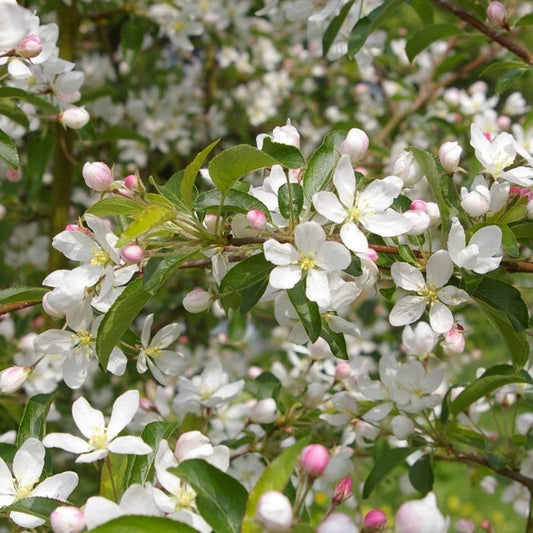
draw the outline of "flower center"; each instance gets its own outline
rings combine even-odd
[[[316,262],[315,264],[314,258],[315,254],[312,252],[310,252],[306,254],[302,252],[301,251],[300,255],[298,263],[299,263],[302,270],[305,271],[316,268]]]
[[[151,347],[145,349],[145,354],[150,357],[154,357],[157,358],[161,357],[162,353],[161,352],[161,343],[158,344],[158,345]]]
[[[369,215],[373,215],[374,213],[369,204],[368,200],[364,199],[357,199],[355,202],[353,207],[349,210],[348,215],[348,220],[353,222],[362,221]]]
[[[108,443],[107,436],[107,429],[105,429],[101,432],[94,433],[89,441],[89,445],[94,446],[94,448],[99,449],[106,449]]]
[[[109,263],[110,261],[110,257],[108,253],[101,249],[93,249],[92,252],[92,256],[93,256],[90,262],[92,266],[103,266]]]
[[[23,499],[29,496],[33,488],[33,484],[20,485],[19,482],[20,483],[18,479],[14,479],[14,486],[16,494],[16,500]]]
[[[175,508],[176,512],[183,509],[189,509],[195,498],[197,494],[191,489],[186,485],[178,488],[174,494]]]
[[[424,288],[416,292],[419,296],[425,299],[426,303],[431,308],[438,300],[437,288],[432,284],[426,284]]]

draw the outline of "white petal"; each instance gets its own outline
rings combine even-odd
[[[276,289],[291,289],[296,285],[301,278],[301,267],[298,265],[290,265],[286,266],[280,266],[273,269],[269,276],[269,282],[272,287]]]
[[[182,332],[183,329],[181,325],[177,323],[173,323],[165,326],[160,330],[156,334],[152,340],[151,346],[155,346],[160,345],[160,348],[166,348],[177,339]]]
[[[314,260],[319,268],[329,271],[338,271],[343,270],[349,266],[351,261],[351,255],[345,246],[339,243],[330,241],[326,241],[319,247]]]
[[[305,253],[316,252],[321,244],[326,240],[326,235],[321,226],[314,222],[306,222],[298,225],[295,229],[294,233],[295,243],[298,250]]]
[[[21,527],[26,528],[35,528],[45,523],[45,520],[35,517],[35,516],[20,512],[11,512],[9,516],[11,520]]]
[[[437,301],[431,308],[429,313],[430,323],[431,326],[436,333],[444,333],[448,331],[452,328],[454,320],[451,311],[443,304]]]
[[[84,514],[88,531],[91,530],[98,526],[121,516],[125,513],[118,504],[99,496],[92,496],[87,501],[84,510]]]
[[[469,245],[476,244],[479,248],[481,257],[488,257],[492,256],[500,251],[502,239],[502,231],[500,227],[496,226],[486,226],[476,231],[469,242]]]
[[[421,317],[426,307],[425,301],[421,298],[417,296],[406,296],[398,301],[394,306],[389,316],[389,321],[392,326],[401,326],[413,323]]]
[[[453,263],[447,250],[439,250],[432,255],[428,261],[426,267],[426,276],[428,282],[438,288],[445,285],[453,274]]]
[[[352,222],[348,222],[342,226],[340,232],[340,236],[343,242],[347,248],[356,253],[368,253],[368,242],[365,236],[361,230]]]
[[[423,275],[416,267],[404,262],[395,262],[391,267],[391,275],[396,285],[406,290],[418,291],[424,288],[425,282]]]
[[[140,437],[134,436],[126,436],[122,437],[117,437],[109,443],[107,447],[109,451],[113,453],[124,454],[145,455],[150,453],[153,451],[151,447],[143,441]]]
[[[367,201],[374,211],[381,212],[390,207],[394,200],[401,192],[403,186],[403,182],[398,176],[389,176],[380,180],[376,180],[369,184],[359,195],[359,202],[363,200]]]
[[[314,206],[318,213],[319,213],[327,219],[336,223],[342,223],[347,217],[348,213],[334,193],[327,191],[323,191],[313,194],[312,201]]]
[[[77,261],[85,262],[91,260],[92,256],[92,250],[95,245],[95,241],[82,232],[76,231],[64,231],[53,237],[52,246],[68,258]]]
[[[452,220],[452,223],[448,239],[447,245],[451,258],[456,265],[463,266],[456,261],[460,252],[465,248],[466,244],[466,239],[465,232],[463,228],[458,219],[455,216]]]
[[[440,300],[447,305],[456,305],[464,302],[468,299],[469,295],[463,290],[453,286],[449,285],[439,290],[437,294],[439,299]]]
[[[315,302],[322,308],[326,308],[329,306],[331,297],[328,282],[327,273],[323,271],[319,271],[314,269],[310,269],[307,274],[306,285],[306,295],[310,300]]]
[[[143,347],[148,347],[151,333],[151,329],[153,322],[154,314],[153,316],[153,313],[147,316],[144,322],[141,334],[141,342]]]
[[[11,473],[4,460],[0,458],[0,507],[3,507],[5,505],[9,505],[11,502],[3,504],[3,499],[4,495],[9,495],[7,499],[14,497],[15,492],[13,482],[13,477]]]
[[[15,455],[13,462],[13,473],[19,485],[33,486],[39,480],[44,466],[44,458],[45,450],[43,444],[38,440],[34,438],[29,438],[22,445]]]
[[[72,353],[67,355],[63,363],[62,372],[63,370],[63,378],[68,387],[72,389],[77,389],[84,384],[88,373],[89,362],[86,357]]]
[[[112,412],[109,423],[107,427],[108,442],[116,437],[131,421],[139,408],[140,396],[138,390],[130,390],[118,397],[113,404]]]
[[[78,457],[75,462],[78,463],[88,463],[97,461],[106,457],[109,453],[107,449],[98,449],[91,452],[83,454]]]
[[[51,433],[43,438],[43,444],[48,448],[59,448],[72,453],[78,454],[90,452],[94,449],[87,441],[85,441],[79,437],[66,433]]]
[[[401,235],[409,231],[412,227],[412,222],[401,214],[390,209],[382,213],[377,213],[373,215],[368,215],[361,220],[361,224],[372,233],[385,237],[389,237]]]
[[[298,259],[299,255],[296,249],[289,243],[280,243],[273,239],[269,239],[264,244],[264,254],[266,259],[273,264],[280,266],[290,265]]]
[[[73,403],[72,410],[72,415],[75,423],[79,430],[87,439],[91,439],[95,433],[103,433],[105,426],[104,416],[101,412],[91,407],[91,406],[84,397],[80,397]]]
[[[356,181],[355,175],[349,156],[345,154],[341,156],[341,157],[335,169],[333,177],[333,181],[341,202],[344,206],[350,209],[354,206],[355,199]]]
[[[107,370],[114,375],[118,376],[122,376],[126,370],[127,362],[127,358],[120,348],[114,347],[111,353],[108,361]]]
[[[31,496],[39,496],[63,500],[67,499],[76,487],[78,483],[78,474],[68,471],[47,478],[32,491]]]

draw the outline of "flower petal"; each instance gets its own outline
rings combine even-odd
[[[88,442],[79,437],[66,433],[51,433],[43,438],[43,444],[48,448],[59,448],[72,453],[78,454],[90,452],[94,449]]]
[[[453,273],[453,263],[447,250],[439,250],[433,254],[428,261],[426,267],[426,277],[428,282],[438,288],[443,287],[449,280]]]
[[[295,229],[294,233],[295,243],[298,250],[305,253],[313,253],[317,251],[319,247],[326,239],[326,235],[321,226],[314,222],[306,222],[298,225]]]
[[[333,180],[335,187],[339,195],[340,202],[349,209],[353,208],[355,201],[356,178],[350,158],[347,154],[343,154],[340,159],[334,171]]]
[[[338,271],[343,270],[349,266],[351,261],[351,255],[345,246],[339,243],[330,241],[325,241],[319,248],[314,259],[317,266],[324,270],[331,271]]]
[[[302,272],[299,265],[289,265],[287,266],[278,266],[272,270],[269,276],[269,282],[272,287],[276,289],[292,289],[301,278]]]
[[[431,326],[436,333],[444,333],[448,331],[452,328],[454,320],[451,311],[443,304],[437,301],[431,308],[429,313],[430,323]]]
[[[138,436],[124,436],[122,437],[117,437],[109,443],[107,447],[110,452],[120,454],[146,455],[153,451],[151,447],[147,444]]]
[[[312,198],[313,205],[318,212],[327,219],[336,223],[342,223],[347,217],[348,213],[335,194],[329,191],[322,191],[314,194]]]
[[[315,302],[322,308],[328,308],[331,297],[328,282],[327,273],[324,271],[319,271],[314,269],[310,269],[307,274],[306,285],[306,295],[310,300]]]
[[[87,439],[91,439],[95,433],[103,433],[105,428],[105,423],[103,414],[99,411],[91,407],[91,406],[85,398],[80,397],[73,403],[72,410],[72,415],[75,423],[79,430]]]
[[[413,266],[404,262],[395,262],[391,267],[391,274],[396,285],[406,290],[418,291],[423,289],[425,285],[425,281],[421,272]]]
[[[131,421],[139,408],[140,396],[138,390],[130,390],[118,397],[113,404],[112,412],[109,423],[107,427],[107,432],[108,442],[115,438]]]
[[[264,244],[264,254],[266,259],[275,265],[282,266],[290,265],[297,260],[299,256],[297,250],[289,243],[280,243],[273,239],[269,239]]]
[[[398,301],[394,306],[389,316],[389,321],[392,326],[402,326],[413,323],[421,317],[426,307],[425,301],[421,298],[417,296],[406,296]]]

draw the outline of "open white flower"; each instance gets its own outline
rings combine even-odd
[[[41,442],[34,438],[28,438],[15,454],[12,467],[12,474],[4,460],[0,457],[0,507],[5,507],[19,500],[30,497],[44,497],[64,500],[68,497],[78,484],[78,474],[68,471],[47,478],[38,484],[44,465],[45,448]],[[24,528],[34,528],[44,524],[45,520],[25,513],[12,511],[9,516],[15,523]]]
[[[467,247],[465,231],[457,218],[453,218],[450,232],[448,238],[448,248],[451,259],[459,267],[474,271],[479,274],[484,274],[497,268],[502,260],[501,245],[502,247],[502,230],[496,225],[481,227],[471,238]]]
[[[350,265],[351,259],[350,253],[342,244],[326,240],[326,234],[320,226],[313,222],[307,222],[296,226],[294,233],[296,247],[289,243],[280,243],[273,239],[270,239],[264,243],[264,253],[267,260],[277,265],[270,273],[269,281],[271,286],[277,289],[292,289],[305,274],[306,280],[306,296],[322,307],[328,307],[331,300],[331,291],[328,280],[328,272],[342,271]]]
[[[43,443],[46,447],[56,447],[79,455],[75,462],[80,463],[93,462],[106,457],[109,453],[144,455],[152,452],[152,448],[139,437],[135,436],[116,437],[131,421],[139,408],[139,391],[133,390],[124,393],[115,400],[109,422],[106,427],[103,413],[91,407],[89,403],[82,397],[77,399],[72,406],[72,414],[75,424],[87,440],[67,433],[51,433],[44,438]]]
[[[464,302],[469,297],[466,292],[451,285],[445,286],[453,273],[453,264],[449,254],[446,250],[439,250],[431,256],[426,265],[427,282],[420,270],[407,263],[401,262],[394,263],[391,268],[391,274],[396,285],[408,291],[415,291],[416,295],[403,297],[395,304],[389,316],[389,322],[394,326],[403,326],[417,321],[422,315],[425,309],[429,306],[429,318],[432,329],[437,333],[444,333],[452,328],[454,322],[453,315],[446,305],[454,305]]]

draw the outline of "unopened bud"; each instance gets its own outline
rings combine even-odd
[[[316,533],[359,533],[357,528],[349,516],[343,513],[330,513],[316,529]]]
[[[57,318],[63,318],[65,315],[65,313],[58,310],[49,303],[49,296],[51,293],[50,291],[43,296],[41,303],[43,309],[49,316]]]
[[[26,381],[31,371],[29,367],[16,366],[9,367],[0,372],[0,392],[8,394],[16,392]]]
[[[271,423],[275,421],[277,417],[277,406],[275,400],[271,398],[255,401],[250,410],[249,418],[253,423],[262,424],[266,424]]]
[[[79,533],[86,527],[84,514],[79,508],[72,506],[58,506],[50,515],[50,523],[54,533]]]
[[[332,499],[332,505],[337,506],[352,496],[352,482],[351,477],[347,476],[342,479],[336,487]]]
[[[413,210],[417,210],[422,211],[426,213],[428,212],[427,208],[427,204],[425,201],[421,200],[413,200],[411,204],[410,209]]]
[[[505,115],[500,115],[497,120],[498,125],[501,129],[505,130],[509,128],[511,125],[511,119],[509,116]]]
[[[312,444],[305,447],[302,451],[300,457],[299,464],[303,472],[304,472],[311,478],[317,478],[325,471],[329,462],[329,452],[323,445],[317,444]]]
[[[120,251],[120,255],[123,260],[128,263],[138,263],[143,257],[144,252],[142,248],[135,244],[130,244],[123,247]]]
[[[373,262],[376,262],[378,258],[379,257],[377,252],[374,249],[370,248],[369,249],[367,255]]]
[[[217,216],[214,214],[208,214],[204,217],[203,222],[203,224],[206,229],[211,233],[215,232]]]
[[[83,167],[82,174],[87,186],[92,189],[99,192],[105,191],[109,189],[113,183],[114,179],[111,170],[108,165],[103,162],[96,162],[90,163],[86,162]]]
[[[362,533],[371,533],[383,531],[387,524],[387,518],[385,514],[382,510],[378,509],[373,509],[367,513],[364,517],[362,525]]]
[[[86,109],[82,107],[78,107],[74,106],[69,108],[62,112],[59,116],[59,122],[65,126],[74,129],[79,129],[84,127],[90,120],[90,116]]]
[[[338,380],[343,380],[351,376],[351,368],[348,362],[341,362],[336,365],[335,370],[335,378]]]
[[[139,184],[139,180],[137,176],[133,174],[129,174],[124,180],[124,184],[127,189],[134,191],[138,189]]]
[[[353,165],[365,157],[369,144],[369,139],[367,135],[363,130],[356,128],[349,129],[349,131],[345,139],[340,145],[339,150],[341,154],[347,154],[350,158]]]
[[[474,533],[476,528],[474,522],[470,520],[466,519],[459,519],[455,524],[455,531],[458,533]]]
[[[447,172],[454,172],[457,170],[462,153],[463,149],[462,148],[457,141],[449,141],[442,144],[438,152],[439,159],[442,166]]]
[[[406,234],[415,236],[420,235],[426,231],[429,227],[431,222],[429,215],[425,212],[421,210],[415,210],[411,209],[403,213],[403,216],[408,219],[411,223],[411,228],[406,233]]]
[[[293,519],[293,515],[292,506],[288,498],[280,492],[276,491],[268,491],[261,495],[258,501],[256,511],[256,519],[270,532],[277,532],[288,531],[291,527]]]
[[[266,217],[262,210],[254,209],[249,211],[246,215],[247,222],[252,229],[259,231],[263,230],[266,224]]]
[[[435,493],[430,492],[422,500],[414,500],[408,501],[401,505],[396,515],[395,526],[395,533],[445,533],[448,529],[447,521],[438,509]]]
[[[402,151],[395,159],[392,166],[392,174],[401,178],[405,187],[411,187],[423,177],[423,173],[411,152]]]
[[[11,167],[8,167],[5,173],[5,176],[8,181],[13,182],[17,182],[21,180],[22,174],[20,171],[15,169]]]
[[[16,50],[17,54],[22,57],[27,58],[32,58],[36,57],[41,53],[42,49],[42,43],[39,37],[33,34],[30,34],[24,38],[24,39],[19,45]]]
[[[507,24],[506,20],[507,16],[507,12],[505,6],[501,2],[497,1],[492,1],[489,5],[487,9],[487,16],[490,22],[497,26],[505,27]]]
[[[463,353],[465,345],[465,340],[463,335],[457,328],[453,328],[444,334],[444,340],[441,344],[443,347],[446,353]]]
[[[208,308],[210,303],[212,299],[211,294],[203,289],[198,287],[189,292],[183,299],[183,305],[186,310],[191,313],[199,313],[204,311]]]
[[[395,437],[400,440],[404,440],[408,437],[414,432],[415,428],[413,421],[409,418],[402,415],[398,415],[393,418],[391,422],[392,430]]]
[[[437,203],[435,202],[426,202],[427,213],[430,217],[431,225],[438,224],[440,221],[440,211]]]

